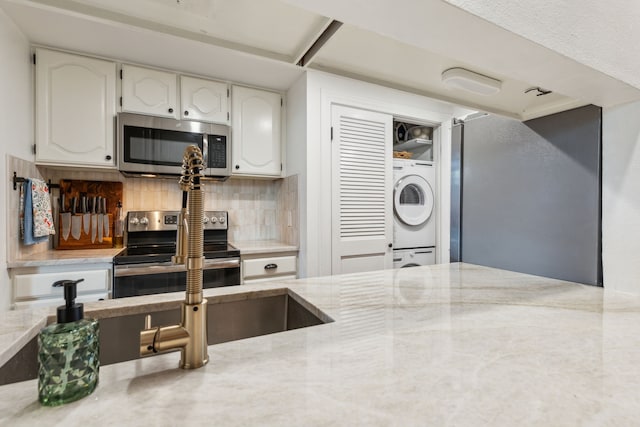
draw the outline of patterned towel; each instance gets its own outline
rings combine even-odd
[[[53,222],[49,191],[47,184],[43,180],[35,179],[26,179],[24,185],[24,191],[20,206],[21,229],[24,245],[30,245],[47,241],[49,235],[55,234],[55,228]]]

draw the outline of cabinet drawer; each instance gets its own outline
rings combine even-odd
[[[56,281],[68,279],[73,280],[84,278],[83,282],[78,283],[77,288],[78,295],[90,293],[97,293],[101,291],[108,291],[110,279],[110,271],[107,269],[102,270],[94,270],[67,272],[63,272],[15,275],[14,280],[15,300],[44,297],[53,298],[63,298],[63,287],[57,287],[55,288],[51,286]]]
[[[284,257],[274,257],[262,258],[243,260],[243,278],[256,277],[262,277],[289,274],[296,274],[296,256],[286,256]]]

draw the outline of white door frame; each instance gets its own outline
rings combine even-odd
[[[437,187],[436,202],[438,215],[436,225],[436,238],[438,244],[436,250],[436,262],[449,262],[450,210],[450,178],[451,160],[450,156],[451,130],[453,115],[413,108],[409,108],[380,99],[371,99],[322,89],[320,96],[320,158],[318,164],[318,170],[309,169],[309,176],[316,176],[320,183],[320,190],[317,215],[318,275],[330,275],[332,262],[331,239],[322,236],[322,230],[331,230],[331,170],[332,153],[331,140],[331,111],[332,103],[356,108],[390,114],[396,117],[430,123],[437,127],[434,131],[434,159],[437,163]],[[309,221],[308,227],[313,227],[313,221]]]

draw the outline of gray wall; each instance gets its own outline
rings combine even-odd
[[[464,128],[462,157],[461,240],[461,259],[466,262],[594,285],[601,285],[601,181],[601,108],[588,106],[525,122],[494,116],[486,116],[465,121]]]

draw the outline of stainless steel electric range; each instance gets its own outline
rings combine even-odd
[[[128,213],[126,228],[126,249],[114,257],[114,277],[112,297],[117,298],[171,292],[184,291],[186,286],[186,270],[184,265],[171,263],[171,256],[175,255],[178,215],[178,211],[133,211]],[[228,224],[227,211],[205,211],[203,220],[204,224],[204,247],[203,288],[209,288],[236,285],[240,285],[240,267],[239,250],[230,245],[227,238]]]

